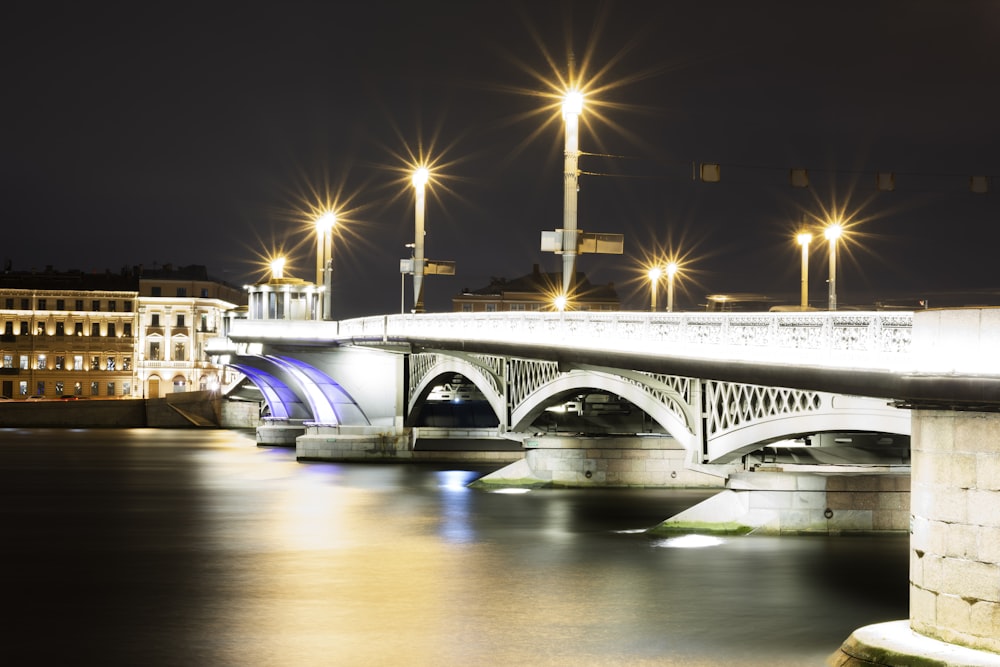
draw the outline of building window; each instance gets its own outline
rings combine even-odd
[[[122,369],[125,371],[130,371],[131,369],[131,357],[123,357]]]
[[[124,381],[122,385],[123,389],[123,395],[127,396],[131,394],[131,383],[128,381]]]
[[[100,300],[92,300],[92,306],[91,310],[95,312],[100,312],[101,308],[100,307]]]
[[[46,370],[46,354],[39,354],[37,357],[37,361],[36,370]]]
[[[521,312],[526,310],[526,305],[522,303],[511,303],[509,307],[510,307],[510,311],[516,311]]]
[[[29,300],[28,298],[21,298],[20,302],[21,304],[21,310],[28,310],[30,309],[30,305]]]
[[[108,303],[108,312],[117,312],[117,301],[113,300],[109,300]]]
[[[185,325],[185,318],[184,314],[178,314],[176,320],[176,326],[179,327],[184,327]]]
[[[74,335],[79,336],[83,336],[83,322],[74,322]]]
[[[4,328],[4,334],[8,336],[13,336],[13,321],[6,321]]]
[[[45,395],[45,381],[38,381],[36,384],[36,394],[34,395],[41,396]]]
[[[488,312],[496,312],[497,310],[497,304],[493,303],[486,303],[485,306],[485,311]]]
[[[124,301],[124,311],[127,312],[132,312],[133,308],[133,303],[131,300],[128,300]]]
[[[116,337],[116,324],[113,322],[107,322],[107,337]]]
[[[159,361],[161,358],[161,351],[160,342],[156,341],[151,341],[149,344],[149,360],[154,361]]]
[[[208,298],[209,294],[208,293],[208,288],[207,288],[202,287],[201,290],[200,295],[201,293],[201,298]]]
[[[28,326],[28,322],[23,320],[20,324],[20,335],[24,335],[25,336],[29,334]]]
[[[115,382],[112,381],[107,383],[106,395],[111,397],[115,396]]]
[[[462,312],[473,312],[473,305],[470,303],[463,303],[462,306]]]
[[[115,371],[116,362],[115,357],[109,356],[107,360],[106,370],[111,371]]]
[[[178,287],[176,291],[176,296],[179,297],[186,297],[186,288],[184,287]]]
[[[65,366],[65,356],[61,355],[57,355],[55,358],[55,370],[64,370]]]
[[[47,310],[47,300],[44,298],[39,298],[38,301],[38,309],[41,310]]]
[[[84,302],[82,299],[79,299],[75,300],[75,310],[78,311],[83,311],[84,309]]]
[[[19,381],[19,388],[18,388],[20,396],[26,396],[28,389],[28,385],[27,381]]]
[[[159,314],[155,313],[151,315],[151,326],[154,327],[159,327],[160,325],[160,318]]]
[[[83,355],[74,355],[74,363],[73,370],[80,371],[84,370],[84,366]]]
[[[14,308],[14,299],[12,298],[6,298],[5,301],[5,309],[8,310],[13,310]]]
[[[36,335],[40,336],[44,335],[45,331],[44,322],[37,322],[36,325]]]
[[[99,396],[99,381],[91,381],[90,386],[90,392],[91,396]]]
[[[74,385],[74,396],[78,397],[82,396],[82,382],[77,381]]]
[[[55,381],[55,392],[57,397],[62,397],[64,390],[64,383],[61,381]]]
[[[19,362],[19,368],[22,370],[29,370],[29,359],[28,355],[20,355]]]
[[[56,322],[56,336],[63,336],[65,333],[65,327],[64,322]]]
[[[100,358],[97,356],[92,356],[91,361],[91,370],[96,370],[94,371],[100,370]]]
[[[131,322],[127,322],[123,324],[123,337],[131,337],[132,333]]]
[[[154,286],[152,287],[151,288],[151,296],[156,297],[160,297],[161,295],[161,291],[162,291],[160,286]]]
[[[177,361],[185,361],[185,344],[182,342],[176,342],[174,348],[173,359]]]
[[[63,299],[57,299],[56,302],[56,310],[58,311],[62,311],[66,310],[65,307],[65,300]]]
[[[91,328],[91,337],[100,337],[100,323],[92,323]]]
[[[13,368],[13,354],[4,354],[3,359],[3,368]]]

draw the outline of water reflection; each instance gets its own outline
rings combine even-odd
[[[6,627],[10,664],[82,663],[164,665],[439,665],[522,664],[545,665],[818,665],[856,626],[907,616],[907,539],[730,537],[708,548],[680,548],[686,540],[652,538],[640,531],[708,495],[690,491],[628,490],[609,491],[539,490],[523,494],[500,494],[468,489],[465,484],[489,469],[444,469],[430,466],[299,464],[289,450],[258,448],[249,434],[214,431],[0,431],[0,520],[6,529],[0,564],[9,575],[5,603],[18,614]]]

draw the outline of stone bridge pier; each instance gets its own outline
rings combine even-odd
[[[1000,665],[1000,413],[971,410],[953,410],[931,405],[913,406],[911,450],[910,619],[857,629],[830,661],[830,665]],[[963,364],[979,364],[995,355],[1000,331],[1000,312],[985,310],[921,312],[914,322],[914,341],[942,366],[933,370],[941,373],[969,371]]]

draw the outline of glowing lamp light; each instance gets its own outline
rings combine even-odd
[[[672,279],[677,273],[679,269],[678,263],[674,262],[669,262],[666,267],[666,274],[668,279]]]
[[[272,279],[279,280],[283,278],[283,271],[287,260],[283,257],[277,257],[270,264]]]
[[[415,188],[423,188],[427,183],[429,179],[429,170],[425,167],[419,167],[414,172],[412,176],[412,183]]]
[[[824,235],[827,240],[833,241],[837,240],[841,236],[843,232],[843,228],[841,224],[837,223],[833,223],[825,228]]]
[[[801,246],[808,246],[811,242],[814,236],[810,233],[799,233],[796,237],[797,243]]]
[[[337,217],[335,213],[331,211],[329,211],[320,216],[316,221],[316,225],[317,229],[320,233],[329,231],[336,225]]]
[[[649,279],[654,283],[659,280],[662,275],[662,271],[659,267],[656,267],[649,269],[648,274]]]
[[[562,107],[564,116],[573,115],[578,115],[582,113],[583,105],[583,95],[579,90],[571,89],[565,94]]]
[[[568,301],[566,295],[558,295],[554,300],[554,305],[557,311],[562,312],[566,309],[567,303]]]

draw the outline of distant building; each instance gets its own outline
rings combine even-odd
[[[555,310],[554,298],[562,289],[562,272],[542,272],[536,263],[531,273],[514,279],[493,278],[487,286],[474,290],[466,289],[452,299],[454,312],[550,311]],[[570,308],[574,310],[590,310],[613,311],[620,310],[620,301],[613,284],[601,285],[592,285],[583,273],[576,273],[576,296],[571,299]]]
[[[203,266],[174,268],[167,266],[147,271],[139,267],[117,273],[86,273],[79,271],[3,271],[0,280],[0,395],[12,398],[42,397],[111,398],[160,397],[171,391],[212,388],[226,381],[226,370],[211,363],[204,351],[204,343],[221,329],[223,312],[234,308],[245,299],[242,290],[210,278]]]

